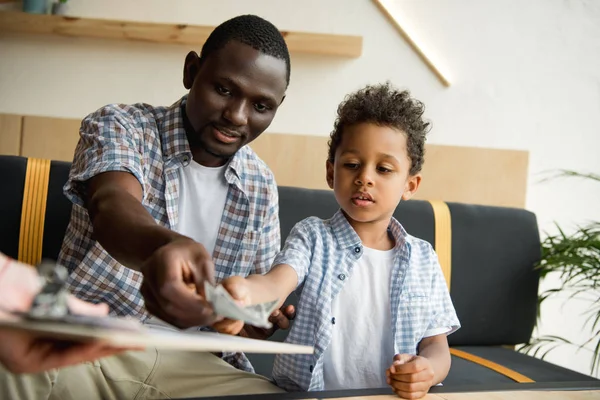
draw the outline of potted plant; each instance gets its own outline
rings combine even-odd
[[[59,0],[52,3],[52,6],[51,10],[52,14],[58,15],[62,15],[66,14],[67,8],[67,1],[69,0]]]
[[[558,234],[547,236],[542,242],[541,258],[536,267],[539,271],[541,279],[551,273],[559,273],[563,286],[541,292],[538,299],[538,322],[539,320],[539,305],[548,298],[559,294],[566,295],[568,299],[581,299],[590,303],[589,307],[585,312],[587,317],[581,329],[591,329],[591,336],[584,343],[575,343],[558,336],[548,335],[534,338],[528,343],[520,347],[519,350],[543,358],[551,351],[561,345],[575,346],[579,349],[591,347],[593,352],[590,370],[591,375],[600,371],[600,221],[594,221],[578,227],[573,233],[567,234],[558,225]],[[600,175],[594,174],[584,174],[573,171],[566,171],[562,170],[556,177],[577,177],[591,180],[600,183]]]

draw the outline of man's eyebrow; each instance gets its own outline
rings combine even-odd
[[[255,100],[269,102],[273,103],[275,105],[279,104],[278,103],[274,96],[264,93],[257,93],[256,95],[252,96]],[[229,77],[220,77],[217,79],[224,81],[233,86],[238,90],[242,90],[242,86],[237,82],[233,79]]]

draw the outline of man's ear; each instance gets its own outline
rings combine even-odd
[[[184,87],[188,90],[192,88],[195,78],[199,71],[200,70],[201,60],[197,53],[193,51],[190,51],[185,58],[183,74],[183,81]]]
[[[415,194],[419,187],[422,179],[422,177],[420,173],[417,174],[409,176],[405,185],[404,190],[402,197],[403,200],[408,200],[413,197],[414,193]]]
[[[334,179],[334,167],[332,162],[328,160],[326,162],[326,179],[328,186],[332,189],[333,189]]]

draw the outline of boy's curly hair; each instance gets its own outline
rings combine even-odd
[[[362,123],[369,123],[394,128],[405,133],[407,141],[407,151],[411,160],[410,176],[421,171],[424,159],[426,136],[430,128],[430,123],[423,120],[424,107],[423,103],[411,97],[409,90],[399,91],[388,82],[384,84],[370,85],[347,96],[342,103],[338,106],[337,115],[333,130],[330,135],[328,158],[333,164],[336,151],[342,140],[342,136],[345,129],[350,126]]]

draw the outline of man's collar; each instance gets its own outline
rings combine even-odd
[[[163,155],[163,159],[167,163],[175,159],[181,163],[188,163],[192,156],[185,130],[183,116],[181,108],[185,107],[185,103],[187,99],[186,95],[169,107],[167,109],[162,119],[159,129]]]

